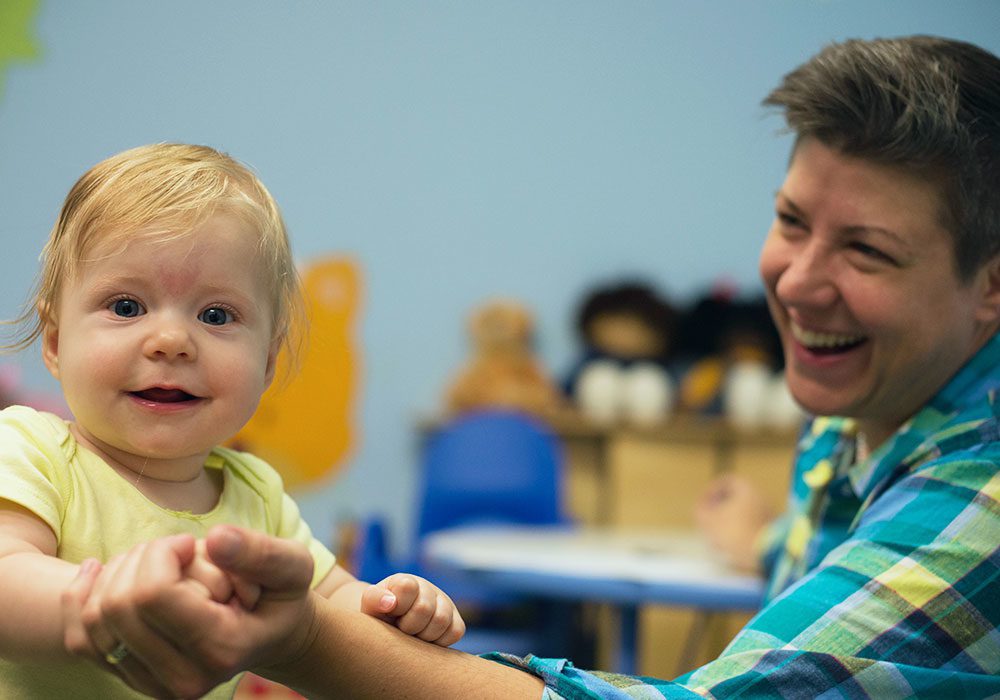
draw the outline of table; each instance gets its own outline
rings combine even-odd
[[[716,557],[700,535],[686,531],[632,531],[591,527],[534,528],[484,525],[442,531],[426,536],[421,554],[426,566],[489,589],[566,600],[610,603],[618,609],[620,628],[616,670],[635,674],[638,607],[653,602],[689,606],[705,611],[755,610],[762,600],[763,582],[757,577],[736,572]]]

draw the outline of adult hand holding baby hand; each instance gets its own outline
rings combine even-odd
[[[182,584],[192,586],[208,598],[217,602],[240,604],[246,609],[253,610],[261,594],[260,585],[237,576],[232,576],[224,572],[208,558],[206,540],[195,541],[195,557],[183,570],[184,578]]]
[[[208,559],[224,567],[235,591],[257,589],[260,595],[251,611],[229,594],[223,603],[213,597],[224,597],[224,587],[216,580],[194,580],[187,575],[200,575],[212,569],[196,565],[199,545],[188,535],[170,536],[139,545],[102,568],[95,563],[84,567],[62,597],[67,649],[115,671],[133,688],[155,697],[197,697],[263,658],[279,661],[307,643],[310,636],[312,603],[308,593],[313,561],[304,546],[286,542],[278,549],[268,550],[269,540],[255,540],[243,548],[241,530],[225,526],[210,531],[203,548]],[[128,651],[112,666],[105,656],[120,648]]]
[[[125,639],[136,634],[142,623],[140,608],[173,587],[199,599],[230,601],[234,589],[227,575],[204,559],[204,546],[200,549],[192,536],[178,535],[140,544],[102,565],[95,560],[88,560],[81,565],[78,575],[61,596],[65,646],[70,653],[90,660],[121,676],[132,687],[155,697],[177,697],[178,693],[159,679],[150,669],[162,663],[169,663],[169,646],[154,638],[139,645]]]

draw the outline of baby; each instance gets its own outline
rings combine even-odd
[[[19,321],[22,331],[12,347],[22,348],[40,339],[45,364],[60,383],[74,421],[15,405],[0,413],[0,697],[140,697],[114,675],[129,678],[130,652],[110,634],[91,636],[85,646],[71,616],[63,618],[59,599],[80,568],[104,562],[104,586],[124,554],[163,536],[186,533],[200,538],[215,524],[238,524],[303,542],[314,556],[313,590],[338,604],[389,620],[406,632],[446,647],[461,638],[465,627],[451,600],[426,580],[396,573],[374,586],[356,580],[310,532],[276,472],[257,457],[218,446],[246,424],[273,378],[279,349],[286,348],[293,357],[303,305],[283,220],[272,197],[251,171],[226,155],[202,146],[162,144],[133,149],[105,160],[86,173],[71,190],[43,253],[43,267],[33,306]],[[214,598],[251,606],[256,593],[230,581],[199,549],[185,573]],[[236,680],[216,689],[209,697],[231,697]],[[127,566],[141,566],[142,558],[132,556]],[[133,570],[120,581],[137,579]]]

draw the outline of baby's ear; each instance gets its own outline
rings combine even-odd
[[[271,344],[266,361],[265,374],[265,385],[270,386],[274,378],[276,372],[279,354],[283,343],[283,339],[276,339]]]
[[[59,380],[58,363],[58,327],[55,315],[48,303],[40,301],[37,306],[41,327],[41,347],[43,360],[50,373]]]

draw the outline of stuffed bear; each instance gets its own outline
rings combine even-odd
[[[534,354],[534,319],[532,313],[521,303],[511,300],[496,299],[488,302],[473,311],[467,324],[473,353],[471,360],[459,373],[448,389],[445,400],[448,411],[454,414],[490,408],[522,411],[543,418],[553,415],[560,407],[561,401],[559,392]]]

